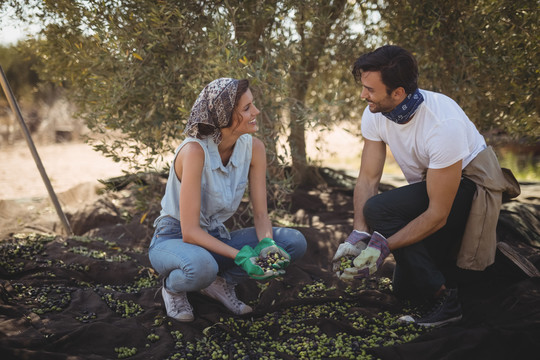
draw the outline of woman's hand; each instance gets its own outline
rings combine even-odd
[[[275,241],[269,238],[263,238],[254,249],[254,250],[262,259],[266,259],[270,257],[277,257],[275,261],[272,265],[275,269],[283,269],[289,265],[291,257],[284,249],[276,245]]]
[[[245,245],[238,253],[235,257],[234,262],[243,269],[252,278],[258,280],[265,280],[270,279],[276,277],[279,273],[270,269],[265,271],[262,267],[257,264],[259,257],[255,250],[248,245]]]

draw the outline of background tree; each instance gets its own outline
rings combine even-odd
[[[419,61],[421,86],[445,93],[454,99],[462,106],[473,122],[485,133],[502,133],[514,138],[537,142],[540,135],[539,121],[540,105],[540,73],[538,66],[540,55],[540,8],[537,0],[501,0],[459,1],[437,0],[407,1],[386,0],[380,8],[380,14],[385,24],[383,33],[389,41],[413,50]]]
[[[246,77],[250,79],[257,100],[263,107],[261,135],[269,150],[270,163],[278,168],[290,160],[284,157],[278,161],[277,137],[291,130],[289,136],[296,185],[310,178],[304,174],[307,169],[305,142],[305,127],[310,125],[305,115],[309,110],[305,105],[310,84],[316,77],[321,57],[334,51],[326,45],[331,38],[343,37],[338,33],[352,24],[351,15],[354,4],[345,0],[304,2],[296,0],[280,1],[141,1],[129,0],[107,1],[69,1],[65,0],[36,2],[28,0],[9,2],[22,13],[26,7],[33,4],[35,16],[42,18],[46,25],[43,31],[44,40],[34,42],[35,50],[45,60],[40,72],[50,80],[70,86],[72,95],[94,136],[91,141],[95,148],[116,160],[130,163],[136,171],[156,163],[156,159],[176,146],[193,102],[204,85],[218,76]],[[348,14],[349,20],[336,25],[344,14]],[[314,97],[311,102],[318,106],[318,99]],[[274,170],[273,175],[284,174]],[[334,67],[343,65],[333,62]]]
[[[3,70],[10,82],[10,86],[18,100],[21,99],[26,102],[30,102],[34,101],[36,96],[39,96],[38,87],[40,80],[38,74],[33,68],[38,60],[36,56],[30,56],[21,51],[22,50],[15,46],[0,46],[0,64]],[[0,99],[0,103],[3,106],[7,106],[7,102],[6,98],[2,96]]]
[[[318,68],[320,57],[328,50],[326,44],[328,39],[332,34],[332,28],[343,12],[347,0],[336,0],[334,1],[308,1],[297,3],[295,8],[294,17],[295,30],[300,39],[292,44],[295,49],[296,61],[291,62],[288,79],[290,94],[288,111],[290,133],[288,138],[293,156],[292,160],[293,174],[297,183],[305,184],[315,177],[310,173],[307,161],[305,136],[306,124],[306,100],[310,83]]]
[[[56,83],[69,85],[72,96],[93,135],[91,142],[96,149],[118,161],[124,161],[132,165],[135,171],[150,165],[160,156],[171,149],[182,128],[182,119],[188,116],[192,103],[206,82],[203,74],[210,77],[218,72],[211,65],[221,61],[226,45],[212,29],[223,25],[206,15],[214,10],[202,2],[186,2],[185,6],[176,6],[172,3],[148,1],[94,2],[57,1],[39,3],[41,16],[45,19],[53,17],[59,20],[49,23],[43,30],[46,40],[35,42],[35,51],[43,58],[48,58],[41,70],[42,74]]]
[[[283,69],[283,59],[276,55],[286,38],[281,30],[281,22],[286,17],[289,10],[285,5],[276,0],[268,1],[253,1],[232,0],[225,2],[226,17],[232,25],[237,46],[243,48],[245,52],[245,57],[241,62],[247,65],[252,69],[251,74],[261,81],[251,81],[250,85],[258,106],[261,112],[258,119],[260,124],[258,136],[262,138],[266,145],[269,157],[268,161],[271,177],[283,179],[283,169],[281,165],[286,162],[284,156],[279,156],[278,141],[279,135],[282,129],[281,99],[286,91],[286,87],[282,80],[285,75]]]
[[[43,82],[35,69],[40,62],[40,58],[26,47],[24,43],[18,45],[0,46],[0,64],[9,82],[11,88],[19,104],[24,115],[26,124],[31,132],[37,131],[41,124],[41,111],[44,106],[50,107],[59,91],[57,87],[53,86],[50,82]],[[1,94],[0,97],[0,145],[7,143],[11,143],[23,136],[16,119],[10,108],[6,97],[0,89]]]
[[[2,5],[16,8],[22,19],[30,15],[24,9],[32,8],[32,15],[42,20],[44,27],[41,38],[32,43],[32,52],[42,60],[39,75],[67,87],[92,133],[90,141],[96,149],[118,161],[130,163],[135,172],[158,165],[164,154],[169,154],[179,142],[193,102],[204,85],[220,76],[249,78],[258,104],[262,109],[259,135],[267,145],[270,166],[270,179],[284,179],[283,165],[293,165],[293,185],[304,184],[314,179],[306,153],[305,130],[342,121],[351,121],[347,126],[357,134],[363,105],[359,98],[359,88],[350,73],[352,63],[364,51],[388,42],[399,44],[410,49],[417,55],[421,68],[421,87],[447,93],[460,104],[483,132],[494,130],[538,141],[539,73],[535,62],[539,55],[537,3],[531,0],[461,1],[331,0],[252,0],[248,1],[160,0],[79,0],[10,0]],[[286,136],[289,145],[281,149],[277,139]]]

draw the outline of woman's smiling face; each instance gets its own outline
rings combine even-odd
[[[251,90],[248,88],[246,92],[241,96],[238,102],[237,107],[233,110],[232,121],[232,128],[234,133],[239,133],[243,134],[248,133],[255,133],[258,129],[256,117],[260,112],[257,108],[253,103],[253,96]]]

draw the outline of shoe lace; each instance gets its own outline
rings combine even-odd
[[[423,313],[422,314],[422,318],[427,318],[437,313],[441,308],[446,301],[448,296],[444,295],[439,297],[432,303],[431,307],[427,308],[428,307],[425,308]]]
[[[230,284],[225,282],[224,285],[225,294],[226,294],[228,298],[235,307],[235,308],[240,309],[243,305],[244,307],[244,303],[238,299],[236,294],[235,291],[235,286],[234,284]]]
[[[171,297],[172,299],[172,307],[173,311],[179,312],[190,311],[192,310],[192,308],[188,301],[186,296],[185,293],[183,294],[175,294],[177,295]]]

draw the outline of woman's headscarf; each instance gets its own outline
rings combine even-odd
[[[189,136],[201,138],[199,131],[199,124],[204,124],[213,127],[213,131],[211,135],[215,143],[219,144],[222,139],[220,128],[227,126],[232,115],[239,81],[235,79],[227,78],[221,78],[211,82],[202,90],[193,106],[184,132]]]

